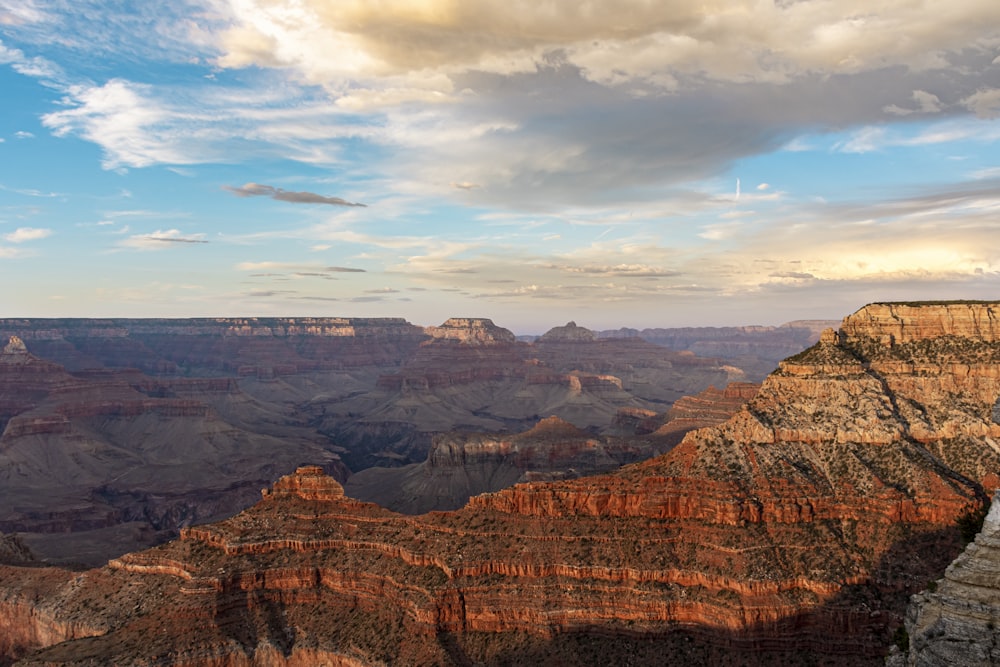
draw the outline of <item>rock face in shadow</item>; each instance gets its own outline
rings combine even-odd
[[[426,462],[398,468],[370,468],[353,475],[346,484],[348,495],[406,514],[418,514],[433,510],[454,510],[464,505],[472,495],[500,490],[526,480],[564,479],[610,471],[623,465],[653,455],[651,445],[635,440],[594,436],[556,417],[548,417],[528,431],[513,435],[466,433],[448,433],[435,436]]]
[[[631,424],[629,436],[602,436],[584,431],[555,416],[544,419],[527,431],[513,435],[478,433],[447,433],[434,436],[427,460],[423,463],[393,468],[373,467],[352,475],[345,484],[348,495],[406,514],[417,514],[434,510],[454,510],[464,505],[471,496],[500,490],[520,482],[569,479],[611,471],[625,464],[643,460],[670,450],[688,431],[724,422],[756,393],[758,386],[748,383],[734,383],[721,390],[710,387],[696,396],[680,398],[665,415],[646,410],[619,409],[618,422]]]
[[[473,498],[461,510],[406,517],[342,495],[339,486],[314,467],[301,468],[251,509],[220,523],[183,529],[180,540],[114,560],[106,567],[76,575],[0,567],[0,612],[21,620],[17,637],[78,638],[52,646],[40,640],[11,647],[27,665],[136,664],[298,664],[325,659],[337,664],[514,664],[528,662],[605,664],[627,656],[642,665],[686,660],[695,664],[881,664],[910,597],[962,550],[955,519],[986,502],[983,483],[997,485],[1000,426],[991,419],[1000,392],[1000,346],[993,341],[952,333],[932,333],[900,342],[864,325],[871,315],[863,308],[807,351],[784,362],[742,409],[724,424],[691,432],[668,454],[603,475],[573,480],[525,483]],[[906,326],[940,318],[935,304],[902,315]]]
[[[1000,664],[1000,492],[994,498],[981,530],[975,539],[934,584],[933,590],[926,590],[914,596],[908,609],[905,626],[909,644],[909,652],[894,654],[888,663],[896,667],[929,667],[958,665],[983,666]]]

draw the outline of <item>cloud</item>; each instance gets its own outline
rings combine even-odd
[[[761,5],[750,0],[703,4],[681,2],[632,4],[626,10],[613,0],[597,0],[582,11],[574,0],[545,3],[474,0],[462,3],[440,0],[415,3],[398,0],[374,4],[360,1],[339,3],[334,8],[322,0],[246,1],[233,6],[235,24],[222,35],[221,67],[294,67],[308,80],[332,84],[342,80],[398,79],[392,88],[426,88],[435,76],[447,78],[431,88],[442,93],[452,92],[447,83],[463,72],[478,71],[506,76],[533,71],[557,55],[586,73],[588,79],[607,85],[644,85],[670,90],[682,76],[695,74],[722,82],[785,82],[797,76],[853,73],[901,65],[917,71],[941,66],[945,54],[970,47],[970,35],[982,35],[981,48],[987,46],[991,28],[1000,20],[1000,11],[988,0],[961,3],[953,12],[929,12],[904,0],[891,0],[852,15],[836,3],[778,3]],[[916,38],[899,39],[902,33]]]
[[[285,271],[323,273],[365,273],[365,269],[351,267],[331,266],[270,261],[261,261],[259,262],[242,262],[236,265],[236,270],[247,271],[284,270]]]
[[[240,187],[224,186],[225,189],[240,197],[248,197],[265,196],[276,200],[297,203],[311,203],[353,207],[365,207],[366,204],[349,202],[341,198],[326,196],[304,191],[300,192],[289,191],[267,185],[252,183],[247,183]]]
[[[984,88],[962,100],[962,104],[976,114],[978,118],[992,119],[1000,116],[1000,88]]]
[[[547,268],[561,271],[599,276],[637,278],[673,277],[679,275],[678,271],[640,264],[621,264],[613,266],[607,266],[585,265],[581,266],[563,265],[551,265]]]
[[[0,246],[0,259],[10,259],[24,256],[29,253],[27,253],[23,250],[19,248],[14,248],[10,247]]]
[[[13,232],[4,235],[4,239],[11,243],[23,243],[29,241],[42,239],[52,235],[52,229],[36,228],[23,227],[17,229]]]
[[[119,242],[117,247],[145,250],[154,250],[174,246],[193,244],[205,244],[210,243],[202,238],[205,234],[183,235],[177,228],[163,231],[158,230],[149,234],[134,235]]]
[[[941,102],[937,95],[921,90],[915,90],[912,94],[912,98],[918,104],[916,109],[900,107],[894,104],[884,107],[885,111],[893,115],[904,116],[916,113],[934,114],[942,111],[943,109]]]

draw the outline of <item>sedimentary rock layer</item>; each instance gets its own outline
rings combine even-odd
[[[913,596],[907,612],[903,645],[908,644],[908,651],[894,654],[889,663],[895,667],[949,667],[953,665],[986,666],[1000,664],[1000,554],[1000,493],[997,493],[979,533],[956,560],[949,565],[942,578],[934,582],[932,588]]]
[[[86,664],[87,655],[136,664],[289,664],[306,654],[362,662],[441,664],[540,662],[606,663],[625,656],[652,665],[674,660],[719,664],[810,660],[830,664],[880,664],[909,596],[949,563],[960,548],[954,519],[984,502],[983,485],[1000,481],[1000,426],[992,417],[1000,393],[1000,348],[990,339],[941,332],[920,322],[941,319],[935,305],[902,314],[904,329],[922,332],[904,340],[886,337],[864,308],[810,350],[785,362],[736,415],[725,424],[692,432],[669,454],[601,476],[568,481],[526,483],[473,498],[463,510],[406,517],[342,496],[339,486],[315,468],[302,468],[251,509],[222,523],[185,529],[179,541],[115,560],[108,568],[83,575],[71,588],[79,597],[110,582],[157,591],[157,608],[127,618],[117,602],[90,616],[96,636],[34,652],[23,664]],[[83,611],[67,583],[55,587],[67,602],[54,609],[30,572],[21,570],[18,586],[4,598],[8,609],[31,603],[53,623],[69,623]]]

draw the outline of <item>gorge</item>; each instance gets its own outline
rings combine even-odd
[[[473,497],[459,510],[406,516],[343,495],[343,487],[320,466],[301,466],[268,488],[255,506],[220,522],[183,528],[178,539],[83,572],[11,565],[0,567],[0,615],[12,638],[2,649],[20,665],[149,664],[192,665],[411,664],[659,664],[676,659],[695,664],[882,664],[894,634],[903,624],[909,597],[937,578],[963,548],[956,520],[984,507],[1000,480],[1000,428],[995,409],[1000,393],[1000,303],[948,302],[919,304],[870,304],[822,334],[817,344],[785,360],[726,422],[689,432],[678,445],[662,455],[595,476],[528,482]]]

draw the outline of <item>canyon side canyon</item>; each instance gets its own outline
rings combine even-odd
[[[132,456],[120,474],[141,474],[155,454],[167,470],[180,445],[170,437],[173,419],[200,419],[199,432],[219,433],[205,476],[239,467],[238,433],[267,434],[266,425],[301,428],[289,458],[323,457],[265,485],[260,501],[229,519],[181,527],[179,538],[84,571],[32,565],[31,539],[8,538],[0,574],[0,654],[19,665],[596,664],[883,664],[894,634],[907,627],[915,651],[937,638],[934,618],[976,584],[975,572],[995,570],[995,512],[986,517],[986,529],[965,552],[957,523],[984,508],[1000,476],[1000,303],[869,304],[819,336],[818,343],[782,361],[760,386],[727,382],[753,380],[726,359],[669,351],[642,363],[648,342],[631,336],[602,339],[571,324],[526,344],[486,321],[456,320],[391,344],[350,336],[350,346],[385,365],[325,367],[323,355],[300,348],[265,367],[242,363],[264,335],[225,343],[210,335],[135,371],[87,370],[119,353],[109,339],[52,337],[47,355],[15,332],[3,355],[4,372],[33,390],[2,393],[6,423],[0,452],[89,469]],[[516,477],[514,486],[472,496],[460,509],[405,515],[346,495],[338,476],[388,461],[398,461],[396,487],[413,489],[414,475],[456,477],[456,469]],[[212,373],[192,377],[169,366],[193,355],[222,360],[246,382],[228,380],[213,399],[186,397],[192,383],[221,381]],[[655,457],[618,467],[616,454],[641,441]],[[340,373],[342,388],[316,398],[316,376]],[[677,385],[656,379],[681,375],[702,381],[682,402]],[[974,628],[988,627],[992,607],[962,607]],[[471,409],[485,386],[510,399]],[[571,470],[609,460],[610,472],[575,477]],[[141,427],[158,434],[147,451],[132,444]],[[909,608],[910,596],[944,576],[943,583]],[[16,483],[19,468],[2,460],[5,485]],[[442,417],[461,409],[477,421],[457,424]],[[340,452],[313,436],[335,434],[345,443]],[[47,513],[27,507],[20,520],[42,521]],[[84,382],[94,402],[69,400]],[[92,502],[69,507],[83,517],[100,505]],[[555,451],[570,467],[542,465]],[[156,427],[138,424],[156,404]],[[129,334],[123,348],[152,345]],[[361,390],[362,377],[375,378],[378,391]],[[298,358],[313,364],[308,372],[291,371]],[[555,418],[526,406],[554,406]],[[115,447],[101,448],[110,433],[120,434]],[[77,520],[53,510],[48,521]],[[496,423],[508,434],[486,436]]]

